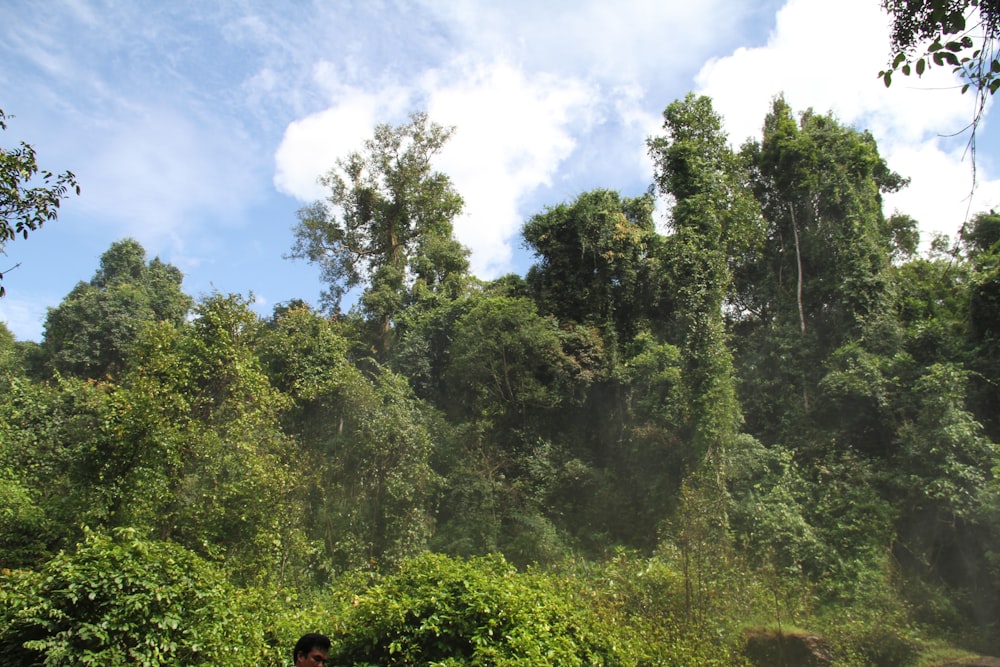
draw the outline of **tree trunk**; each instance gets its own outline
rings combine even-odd
[[[796,252],[797,270],[797,302],[800,321],[800,330],[803,335],[806,331],[806,321],[804,312],[803,295],[803,271],[799,235],[795,218],[793,204],[789,204],[789,209],[791,217]]]
[[[804,336],[806,332],[806,320],[804,312],[803,293],[803,273],[800,240],[794,213],[794,205],[790,203],[789,208],[792,224],[796,252],[797,270],[797,301],[800,323],[800,332]],[[803,377],[803,384],[802,388],[804,409],[808,412],[809,406],[808,387]]]

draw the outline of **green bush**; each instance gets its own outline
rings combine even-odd
[[[330,665],[381,666],[479,665],[500,667],[577,666],[588,665],[613,666],[626,664],[609,634],[598,632],[595,619],[558,586],[554,578],[534,573],[519,573],[501,557],[476,558],[465,561],[439,555],[427,554],[407,560],[397,573],[376,579],[374,585],[355,596],[334,629]]]
[[[60,553],[37,572],[18,571],[0,573],[0,664],[7,666],[39,666],[72,665],[110,667],[137,664],[152,667],[179,665],[235,665],[258,664],[266,652],[259,600],[249,601],[242,592],[229,585],[219,569],[178,545],[139,539],[133,530],[120,529],[112,535],[89,533],[73,553]],[[252,608],[256,611],[251,616],[240,612]]]

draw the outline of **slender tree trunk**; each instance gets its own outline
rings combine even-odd
[[[794,211],[794,205],[789,203],[789,209],[791,217],[796,252],[797,268],[797,300],[800,322],[800,329],[802,334],[806,333],[806,321],[804,312],[803,295],[803,273],[800,242]]]
[[[789,208],[792,224],[796,252],[797,270],[797,302],[800,321],[800,332],[804,336],[806,332],[806,321],[804,312],[803,293],[803,273],[800,240],[794,213],[794,205],[790,203]],[[803,377],[803,384],[802,388],[804,409],[808,412],[809,406],[808,387]]]

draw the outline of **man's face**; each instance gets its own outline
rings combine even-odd
[[[296,659],[295,667],[321,667],[326,665],[328,653],[320,648],[314,648],[307,653],[299,653]]]

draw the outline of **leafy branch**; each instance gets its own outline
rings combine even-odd
[[[79,195],[80,188],[73,173],[69,171],[56,175],[51,171],[40,169],[37,163],[35,149],[22,141],[17,148],[7,149],[0,148],[0,251],[10,241],[20,236],[26,240],[30,231],[35,231],[46,222],[57,218],[61,201],[72,191]],[[0,130],[7,130],[6,119],[10,117],[0,109]],[[5,296],[5,288],[0,284],[0,297]]]

